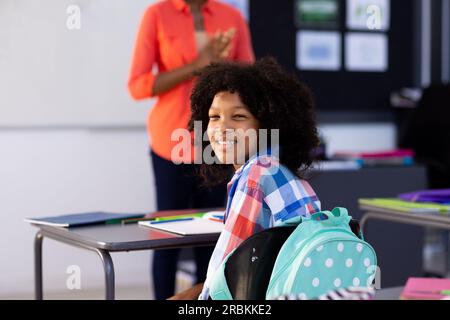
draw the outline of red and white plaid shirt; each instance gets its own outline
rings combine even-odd
[[[216,245],[209,263],[206,282],[198,299],[209,299],[209,284],[216,271],[225,257],[245,240],[254,234],[268,228],[283,225],[285,221],[298,216],[310,217],[311,214],[320,211],[320,202],[308,182],[297,177],[287,168],[279,163],[279,159],[272,155],[266,153],[253,156],[242,167],[237,170],[228,185],[228,199],[225,214],[225,225]]]

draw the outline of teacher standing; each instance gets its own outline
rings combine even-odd
[[[224,206],[226,197],[226,184],[210,189],[202,188],[195,173],[194,154],[181,154],[171,152],[180,141],[172,141],[171,136],[176,129],[186,128],[190,117],[190,106],[189,99],[193,85],[193,74],[208,64],[224,59],[252,63],[254,58],[248,26],[239,11],[228,5],[214,0],[164,0],[156,3],[147,8],[142,18],[135,45],[128,85],[131,96],[136,100],[154,97],[158,97],[156,104],[149,113],[147,127],[150,143],[150,156],[155,179],[158,210],[170,210],[190,208],[202,208]],[[155,250],[152,271],[156,299],[166,299],[174,294],[175,279],[179,249]],[[212,248],[194,248],[196,264],[196,282],[204,281]]]

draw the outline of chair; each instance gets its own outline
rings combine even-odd
[[[240,245],[229,258],[225,267],[225,277],[231,294],[235,300],[265,300],[265,296],[277,255],[285,241],[295,229],[297,227],[291,226],[284,227],[276,227],[264,230],[252,236],[244,241]],[[357,220],[351,219],[350,226],[354,234],[361,238],[359,224]]]
[[[416,156],[416,160],[425,164],[428,171],[428,175],[429,187],[433,189],[438,188],[450,188],[450,88],[450,84],[445,85],[433,85],[425,89],[416,109],[412,113],[410,121],[405,130],[404,136],[400,142],[401,147],[414,149]]]

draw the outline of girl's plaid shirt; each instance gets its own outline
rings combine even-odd
[[[321,210],[320,201],[307,181],[298,178],[286,167],[280,164],[278,158],[268,153],[259,153],[248,160],[242,167],[237,170],[228,185],[228,199],[225,214],[225,225],[216,245],[210,260],[206,279],[200,299],[208,299],[209,293],[208,284],[220,264],[227,255],[242,243],[245,239],[262,230],[273,227],[283,225],[285,221],[298,216],[310,217],[311,214]]]

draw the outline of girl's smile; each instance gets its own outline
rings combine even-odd
[[[259,127],[259,122],[249,110],[247,106],[242,102],[238,93],[234,92],[222,91],[215,95],[209,110],[208,135],[213,150],[220,161],[225,164],[233,164],[237,170],[248,158],[251,155],[257,151],[257,134]]]

